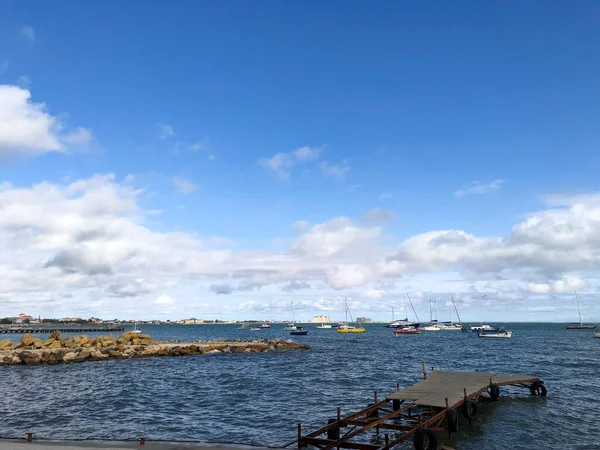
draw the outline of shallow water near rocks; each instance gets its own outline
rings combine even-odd
[[[311,344],[312,350],[268,353],[231,354],[102,361],[68,365],[0,367],[0,387],[3,416],[0,422],[0,437],[22,437],[30,431],[38,438],[72,439],[99,438],[130,439],[145,436],[149,439],[247,443],[276,446],[292,442],[296,437],[296,423],[302,422],[305,433],[318,428],[334,417],[338,406],[347,414],[371,404],[375,390],[381,398],[396,389],[396,383],[407,387],[422,379],[421,362],[441,370],[475,370],[530,375],[539,374],[548,388],[547,398],[530,397],[525,389],[504,389],[499,403],[482,405],[480,418],[471,425],[461,422],[459,431],[448,444],[458,449],[582,449],[599,448],[600,430],[596,425],[600,419],[600,384],[598,359],[600,339],[593,339],[593,331],[567,331],[562,324],[512,324],[504,326],[514,331],[514,338],[506,340],[483,340],[473,333],[441,332],[394,337],[392,331],[378,324],[371,324],[363,335],[347,335],[308,326],[308,336],[289,336],[281,324],[257,333],[239,329],[233,325],[180,326],[176,325],[146,326],[142,329],[156,340],[291,338],[297,342]],[[21,336],[9,335],[12,340]]]

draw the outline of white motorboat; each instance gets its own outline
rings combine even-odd
[[[470,329],[475,332],[478,332],[482,330],[492,330],[495,328],[487,324],[481,324],[483,325],[475,326],[471,326]]]
[[[331,324],[327,324],[323,323],[321,324],[315,328],[319,329],[331,329],[332,327],[332,325]]]
[[[480,331],[478,334],[479,337],[484,338],[511,338],[512,336],[512,331],[508,331],[503,328],[498,328],[500,329],[493,329],[489,331]]]
[[[441,331],[442,328],[440,326],[436,325],[429,325],[425,326],[421,326],[419,329],[423,331]]]
[[[596,331],[594,334],[594,338],[596,338],[600,339],[600,331]]]

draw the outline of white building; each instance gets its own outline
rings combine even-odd
[[[330,323],[331,321],[330,317],[328,316],[321,315],[319,316],[314,316],[312,320],[313,323]]]

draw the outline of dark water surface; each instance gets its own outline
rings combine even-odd
[[[34,432],[38,438],[74,438],[105,437],[127,439],[145,436],[151,439],[192,440],[281,445],[296,439],[296,422],[302,422],[305,432],[317,428],[336,415],[337,405],[346,414],[364,407],[373,401],[373,391],[379,391],[380,398],[395,390],[396,382],[406,387],[422,380],[421,362],[442,370],[474,370],[542,376],[548,389],[547,398],[530,397],[525,389],[503,390],[504,397],[497,404],[482,404],[480,418],[472,424],[461,423],[459,433],[448,444],[459,449],[600,449],[600,384],[598,359],[600,339],[593,339],[593,331],[567,331],[562,324],[511,324],[506,327],[515,331],[512,340],[483,340],[473,333],[440,332],[394,337],[390,329],[373,323],[364,334],[342,334],[308,325],[310,335],[293,337],[295,341],[311,344],[312,350],[275,353],[235,354],[103,361],[69,365],[0,367],[1,417],[0,436],[22,437],[27,432]],[[291,338],[281,324],[260,332],[249,332],[230,325],[172,326],[147,326],[142,329],[155,339],[264,338]]]

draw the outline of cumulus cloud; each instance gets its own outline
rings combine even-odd
[[[504,182],[504,180],[498,179],[490,182],[484,182],[476,181],[465,187],[455,192],[455,196],[462,197],[470,195],[477,195],[486,194],[498,190]]]
[[[114,175],[105,174],[66,183],[41,183],[31,186],[0,185],[0,302],[16,310],[27,304],[45,305],[57,301],[79,308],[76,298],[92,298],[103,303],[86,302],[88,309],[95,305],[102,311],[118,310],[119,303],[142,298],[152,305],[168,305],[162,296],[178,300],[178,306],[190,300],[179,292],[213,291],[225,304],[234,290],[248,302],[245,307],[255,310],[287,310],[290,298],[301,298],[306,308],[325,310],[336,302],[324,295],[318,302],[314,298],[316,292],[354,296],[363,308],[374,307],[380,298],[402,294],[393,284],[400,278],[410,278],[411,297],[417,298],[436,292],[455,292],[460,283],[463,295],[456,300],[470,303],[518,301],[531,297],[568,294],[595,286],[600,264],[600,195],[561,200],[562,205],[528,215],[503,237],[479,237],[462,230],[440,230],[423,233],[394,244],[379,226],[362,221],[358,223],[346,217],[337,217],[314,225],[303,223],[296,227],[300,232],[284,251],[252,250],[235,250],[233,242],[225,238],[202,236],[198,229],[193,233],[155,229],[147,211],[140,206],[145,191],[135,188],[135,179],[118,180]],[[263,298],[282,296],[272,303]],[[74,295],[68,300],[64,294]]]
[[[84,128],[78,128],[74,130],[67,130],[65,124],[56,117],[49,114],[44,103],[32,103],[30,91],[21,87],[12,85],[0,85],[0,162],[19,156],[34,156],[49,152],[56,152],[65,153],[74,148],[88,143],[91,139],[91,132]]]

